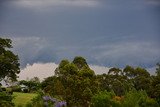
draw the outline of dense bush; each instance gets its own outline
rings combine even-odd
[[[21,87],[19,86],[11,86],[13,87],[9,87],[11,88],[13,92],[21,92]]]
[[[155,100],[148,97],[145,91],[142,91],[132,90],[128,92],[123,96],[119,97],[120,96],[114,96],[116,95],[112,92],[108,92],[106,91],[100,92],[97,94],[93,96],[92,101],[91,103],[92,107],[159,107],[157,102]]]
[[[91,105],[94,107],[149,107],[157,107],[158,103],[156,102],[160,102],[160,69],[160,65],[158,66],[157,73],[159,75],[151,76],[147,70],[143,68],[139,67],[133,67],[128,65],[123,69],[118,68],[114,67],[109,69],[109,72],[101,75],[96,75],[93,70],[91,70],[86,61],[83,57],[75,57],[75,59],[71,62],[68,60],[62,60],[57,68],[56,68],[54,76],[46,78],[42,83],[42,88],[46,94],[50,95],[54,97],[59,96],[57,97],[61,98],[66,101],[68,106],[88,107]]]
[[[31,102],[27,103],[26,107],[66,107],[66,102],[64,101],[62,101],[58,99],[54,98],[50,96],[45,96],[42,92],[38,92],[38,96],[37,96],[34,98],[33,98]]]
[[[91,106],[92,107],[124,107],[122,106],[122,102],[124,98],[125,97],[121,97],[117,96],[116,95],[113,91],[109,92],[105,91],[102,91],[92,97]]]
[[[0,92],[0,107],[13,107],[14,105],[12,102],[13,97],[5,92]]]

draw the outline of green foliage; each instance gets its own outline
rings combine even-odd
[[[34,92],[39,90],[40,88],[40,83],[39,79],[35,78],[32,78],[32,79],[28,81],[24,80],[19,81],[20,86],[21,85],[24,85],[28,87],[27,89],[24,89],[26,93],[27,92],[29,91],[30,92]]]
[[[150,95],[153,99],[154,97],[160,106],[160,74],[159,76],[160,68],[160,64],[159,63],[157,64],[156,73],[157,75],[156,76],[152,76],[152,80],[151,84],[150,88],[151,87],[150,91]]]
[[[63,71],[64,71],[66,75],[77,75],[78,73],[78,68],[72,63],[68,63],[70,64],[65,65],[63,69]]]
[[[11,88],[13,92],[21,92],[21,87],[17,85],[18,86],[13,86],[9,87]]]
[[[54,88],[55,89],[53,89],[55,94],[58,95],[64,95],[64,91],[65,89],[62,83],[60,82],[62,81],[57,80],[56,82],[55,80]]]
[[[26,105],[26,107],[44,107],[44,103],[42,99],[42,95],[38,94],[37,96],[30,100],[32,101],[30,103],[29,101]]]
[[[160,77],[160,63],[157,63],[156,73],[158,77],[159,75]]]
[[[110,74],[114,75],[118,75],[122,74],[122,70],[118,68],[113,68],[115,67],[111,68],[110,68],[108,73],[110,76]]]
[[[46,86],[51,85],[53,84],[55,79],[56,79],[56,76],[52,76],[45,78],[41,83],[41,87],[43,90]]]
[[[159,77],[151,77],[147,70],[143,68],[139,67],[134,68],[128,65],[122,70],[114,67],[109,70],[108,74],[96,75],[95,75],[94,71],[90,69],[86,61],[83,57],[77,57],[76,56],[72,62],[70,62],[67,60],[62,60],[59,65],[56,69],[55,72],[55,76],[49,77],[44,80],[41,85],[45,92],[46,93],[52,96],[66,101],[68,106],[72,107],[73,106],[79,106],[88,107],[91,105],[94,107],[129,107],[127,106],[136,107],[152,107],[156,106],[158,99],[159,93],[158,96],[155,92],[159,92],[151,90],[151,83],[153,87],[155,85],[153,84],[159,84]],[[149,99],[148,94],[150,97],[151,93],[155,94],[152,95],[156,95],[157,100],[153,99]],[[159,90],[158,86],[160,86],[160,85],[156,86],[156,90]]]
[[[12,102],[13,97],[5,92],[0,92],[0,107],[13,107],[14,105]]]
[[[160,91],[159,93],[160,87],[160,77],[159,76],[155,76],[154,78],[153,76],[153,80],[151,85],[152,89],[151,91],[152,97],[156,97],[156,98],[160,97]]]
[[[103,91],[99,92],[99,93],[94,95],[92,98],[92,107],[158,107],[158,103],[155,100],[148,97],[145,91],[142,91],[132,90],[128,92],[122,97],[116,96],[115,95],[111,90],[111,92]]]
[[[79,70],[83,68],[84,66],[88,66],[87,62],[86,61],[83,57],[79,56],[76,56],[73,61],[73,63],[77,66]]]
[[[127,93],[126,94],[124,97],[126,99],[124,100],[122,105],[124,106],[122,107],[144,107],[146,99],[147,99],[147,93],[146,95],[145,91],[140,91],[132,90]]]
[[[57,76],[63,75],[67,72],[63,70],[66,65],[70,64],[71,63],[67,60],[62,60],[60,63],[58,68],[56,68],[55,73],[55,75],[59,75]]]
[[[130,90],[132,91],[127,92],[124,97],[124,101],[122,103],[122,107],[158,107],[158,104],[155,100],[148,97],[146,92],[144,91]]]
[[[93,94],[97,92],[97,88],[94,86],[98,86],[97,85],[95,81],[96,80],[94,71],[89,68],[86,61],[83,57],[75,57],[73,61],[73,62],[70,63],[68,60],[62,60],[59,65],[56,69],[55,72],[56,76],[51,77],[44,79],[46,80],[42,82],[43,90],[44,88],[45,92],[52,96],[57,97],[66,101],[68,106],[76,106],[83,105],[84,107],[88,107],[89,103],[90,105],[91,98],[93,95]]]
[[[87,77],[91,78],[95,75],[94,71],[89,68],[90,67],[84,66],[79,72],[79,76],[83,77]]]
[[[16,55],[11,51],[8,49],[12,48],[12,44],[11,46],[12,41],[10,39],[6,39],[0,38],[0,80],[4,79],[6,77],[10,79],[11,80],[16,80],[17,76],[15,75],[18,74],[20,71],[19,65],[20,65],[18,61],[19,60],[17,55]]]
[[[39,78],[35,77],[28,81],[23,80],[18,83],[25,85],[29,88],[23,91],[35,92],[39,91],[41,87],[46,95],[52,96],[60,100],[65,100],[68,106],[71,107],[75,106],[82,107],[87,107],[91,106],[96,107],[156,107],[160,106],[160,63],[157,64],[156,72],[156,76],[150,76],[149,72],[145,69],[140,67],[133,67],[128,65],[123,69],[118,68],[114,67],[109,70],[108,74],[95,75],[94,71],[90,69],[86,61],[86,59],[80,56],[76,56],[71,63],[66,59],[61,61],[59,65],[55,71],[55,76],[50,77],[46,78],[41,84]],[[20,71],[19,67],[18,56],[13,53],[10,49],[12,48],[11,41],[10,39],[6,39],[0,38],[0,80],[15,81],[17,77],[17,75]],[[18,106],[23,106],[25,101],[26,107],[43,107],[44,103],[42,100],[42,93],[37,96],[33,99],[34,98],[28,94],[30,93],[18,93],[15,97],[14,102],[20,102],[19,104],[15,103],[17,107]],[[12,91],[16,92],[20,92],[21,90],[20,86],[12,86],[6,90],[6,88],[0,88],[0,107],[11,107],[15,105],[12,102],[13,96],[9,95]],[[49,104],[50,107],[50,103]]]
[[[152,98],[147,98],[145,107],[159,107],[158,103],[157,102],[157,101]]]
[[[12,41],[10,39],[6,39],[0,38],[0,81],[4,79],[10,80],[12,81],[16,81],[17,77],[17,75],[20,71],[19,65],[20,65],[18,61],[19,60],[17,55],[16,55],[11,51],[8,49],[12,48],[12,44],[11,46]],[[9,93],[11,94],[13,93],[8,91],[8,94],[6,90],[6,92],[0,92],[0,107],[11,107],[13,106],[12,99],[13,99],[11,95],[9,95]]]
[[[100,93],[94,95],[92,98],[92,103],[91,101],[92,107],[111,107],[113,102],[112,99],[115,95],[114,92],[100,91],[102,92],[98,92]]]

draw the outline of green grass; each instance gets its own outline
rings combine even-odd
[[[32,99],[38,95],[34,93],[24,93],[18,92],[14,92],[13,95],[15,98],[13,100],[14,105],[15,103],[15,107],[22,106],[20,107],[25,107],[25,106],[29,101],[30,103]]]

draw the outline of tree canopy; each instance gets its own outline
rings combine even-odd
[[[20,71],[19,65],[20,67],[20,65],[18,61],[19,61],[18,55],[16,55],[10,50],[12,47],[12,41],[10,39],[6,39],[0,38],[0,80],[5,79],[3,78],[8,78],[12,80],[16,80],[17,76],[16,73],[17,75]]]

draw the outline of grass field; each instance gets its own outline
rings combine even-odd
[[[37,96],[37,94],[31,93],[26,93],[14,92],[13,95],[15,97],[13,101],[13,102],[15,105],[15,107],[19,106],[20,105],[23,107],[25,107],[26,104],[32,100],[30,99],[32,99]]]

